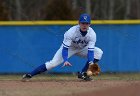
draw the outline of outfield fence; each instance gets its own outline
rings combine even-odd
[[[4,21],[0,21],[0,73],[17,73],[28,72],[30,71],[39,65],[44,63],[52,58],[55,53],[62,43],[63,37],[64,32],[66,31],[72,26],[78,23],[77,21],[7,21],[9,22]],[[97,35],[97,39],[96,46],[102,49],[104,52],[102,59],[99,63],[100,67],[101,65],[102,72],[140,72],[140,31],[140,20],[102,20],[103,21],[93,20],[91,26],[95,31]],[[79,57],[73,56],[75,57],[70,58],[70,61],[73,65],[73,67],[69,67],[61,68],[61,65],[57,67],[50,71],[51,72],[76,72],[81,70],[86,60]]]

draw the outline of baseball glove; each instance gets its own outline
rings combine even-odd
[[[96,76],[100,73],[100,70],[101,72],[99,65],[97,63],[89,62],[89,66],[87,71],[87,75],[89,76],[93,76],[91,75]]]

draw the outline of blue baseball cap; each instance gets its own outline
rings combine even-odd
[[[90,23],[91,22],[91,18],[90,15],[85,13],[86,14],[81,14],[79,20],[79,22],[84,23]]]

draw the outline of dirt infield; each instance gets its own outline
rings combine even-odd
[[[1,80],[0,83],[0,96],[140,96],[140,81],[126,80],[95,80],[90,82],[86,82],[75,79],[73,80],[45,80],[40,81],[36,80],[33,80],[29,82],[22,82],[19,80]]]
[[[74,96],[140,96],[140,90],[139,92],[140,86],[140,80],[139,82],[135,82],[133,81],[129,82],[125,81],[127,82],[123,81],[125,82],[118,82],[120,84],[115,83],[117,82],[113,82],[115,84],[112,85],[108,84],[107,83],[106,88],[102,88],[102,87],[98,90],[93,90],[88,92],[80,93],[79,93],[75,95],[71,95]]]

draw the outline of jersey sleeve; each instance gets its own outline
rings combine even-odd
[[[63,46],[67,48],[69,48],[70,44],[71,46],[72,38],[72,33],[73,31],[74,30],[70,29],[64,34]]]
[[[88,50],[93,51],[95,46],[96,40],[96,34],[92,29],[92,33],[89,38],[88,49]]]
[[[64,47],[63,47],[62,52],[62,56],[65,63],[68,59],[68,48]]]

